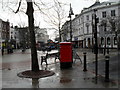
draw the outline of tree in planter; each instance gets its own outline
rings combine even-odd
[[[31,67],[32,71],[39,71],[39,67],[37,55],[36,45],[35,38],[34,25],[34,19],[33,12],[34,14],[33,4],[32,0],[26,0],[27,4],[27,9],[26,13],[28,17],[28,24],[30,35],[31,49],[31,57],[32,63],[31,61],[32,65],[31,64],[32,67],[32,69]],[[23,0],[20,0],[18,8],[15,13],[18,13],[21,5],[21,1]]]
[[[35,38],[34,25],[34,16],[33,15],[34,11],[33,4],[32,0],[26,0],[27,4],[27,9],[26,13],[28,17],[28,25],[30,34],[31,48],[31,61],[32,59],[31,63],[32,65],[31,66],[31,70],[29,70],[22,72],[18,73],[18,76],[22,77],[31,78],[39,78],[53,75],[54,73],[54,72],[46,70],[39,70],[38,58],[37,57],[36,42]],[[20,0],[19,5],[15,13],[18,13],[21,5],[21,1],[23,0]]]
[[[37,55],[36,44],[35,38],[34,25],[34,19],[33,14],[34,12],[32,0],[27,0],[27,10],[26,14],[28,15],[28,23],[30,34],[31,47],[31,51],[32,65],[32,71],[39,71],[39,67]]]

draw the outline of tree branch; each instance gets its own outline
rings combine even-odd
[[[19,3],[19,5],[15,13],[18,13],[19,10],[21,5],[22,0],[20,0]]]
[[[41,9],[38,4],[37,5],[34,1],[34,5],[39,9],[40,13],[41,11],[44,15],[45,14]]]

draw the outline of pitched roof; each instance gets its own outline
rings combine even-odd
[[[89,8],[94,7],[100,5],[100,2],[98,1],[97,0],[94,4],[89,7]]]

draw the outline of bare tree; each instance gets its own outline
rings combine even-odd
[[[52,15],[47,17],[51,17],[53,18],[49,18],[52,25],[54,25],[58,27],[56,28],[59,32],[59,40],[61,43],[61,33],[62,35],[61,31],[61,27],[64,22],[63,20],[65,19],[67,15],[66,14],[64,8],[63,9],[64,4],[60,3],[58,0],[54,0],[54,8],[53,8],[56,14],[57,15]]]
[[[53,0],[53,5],[48,7],[49,6],[44,5],[46,9],[46,12],[42,11],[42,15],[43,14],[47,17],[43,20],[46,22],[50,25],[51,25],[53,29],[54,26],[55,31],[56,29],[55,34],[57,30],[58,33],[59,31],[59,40],[61,43],[61,27],[64,22],[64,21],[67,16],[65,12],[64,6],[68,5],[63,3],[62,3],[57,0]],[[40,12],[41,10],[39,6],[40,5],[36,3],[35,5],[39,8]]]
[[[43,77],[54,75],[54,72],[47,70],[39,70],[38,58],[37,57],[36,42],[35,38],[34,23],[34,15],[33,17],[34,11],[33,4],[34,4],[33,0],[25,0],[26,4],[27,2],[27,7],[26,14],[28,17],[28,26],[30,34],[31,49],[31,65],[32,63],[31,68],[33,70],[29,70],[16,74],[21,77],[26,77],[26,75],[30,77],[31,78],[38,78],[36,79]],[[20,10],[21,4],[23,0],[20,0],[19,3],[18,7],[16,11],[13,13],[18,13]]]
[[[47,20],[44,20],[48,23],[53,26],[54,26],[56,31],[59,31],[59,37],[61,42],[61,34],[60,29],[63,22],[63,20],[66,16],[65,17],[65,12],[62,6],[67,5],[62,3],[61,3],[57,0],[52,0],[54,1],[54,5],[50,6],[52,5],[48,6],[49,4],[48,2],[47,4],[42,2],[41,0],[39,2],[35,1],[37,2],[34,1],[34,2],[31,0],[26,0],[27,4],[27,10],[26,14],[28,17],[28,25],[30,34],[31,46],[31,50],[32,66],[32,71],[38,71],[39,69],[37,54],[36,45],[35,39],[34,24],[34,17],[33,15],[34,11],[33,4],[35,8],[35,6],[36,6],[40,12],[41,13],[46,16],[47,16]],[[18,7],[16,11],[15,10],[14,11],[15,7],[13,8],[9,6],[11,5],[7,5],[7,6],[10,10],[16,14],[16,13],[23,12],[25,13],[25,8],[26,10],[24,3],[22,3],[26,1],[23,0],[19,0],[18,4],[17,2],[15,2],[16,7],[18,5]],[[44,11],[45,9],[47,12],[46,14]],[[20,24],[20,26],[22,25],[22,27],[24,23],[22,24]],[[50,12],[55,12],[54,14]],[[10,4],[12,3],[9,0]],[[43,5],[43,9],[42,7]]]
[[[31,45],[31,49],[32,63],[32,71],[39,71],[39,67],[37,55],[36,44],[35,36],[34,27],[34,18],[33,14],[34,12],[32,0],[26,0],[27,2],[27,10],[26,14],[28,15],[28,21],[29,25],[28,23],[29,27],[30,35]]]
[[[48,26],[49,25],[56,30],[55,33],[55,35],[57,31],[59,34],[59,38],[61,42],[61,30],[60,30],[62,25],[65,21],[66,16],[67,18],[66,12],[64,8],[64,7],[68,5],[68,4],[60,2],[59,0],[53,0],[49,2],[47,2],[43,0],[42,2],[42,0],[36,1],[38,0],[34,0],[33,4],[34,6],[34,11],[39,11],[42,16],[43,14],[44,20],[47,24],[48,22]],[[24,2],[24,0],[20,0],[20,2],[18,3],[16,2],[15,5],[16,7],[17,5],[18,4],[18,7],[16,11],[14,9],[12,4],[12,8],[11,5],[8,6],[9,10],[10,10],[15,13],[18,13],[18,11],[21,12],[25,13],[26,8],[24,7],[27,7],[23,4],[26,4],[22,2]]]
[[[31,64],[32,68],[31,66],[32,71],[39,71],[39,67],[37,55],[36,42],[35,38],[34,25],[34,16],[33,15],[34,11],[33,4],[32,0],[26,0],[27,4],[27,9],[26,14],[28,17],[28,25],[30,34],[31,48],[31,54],[32,66]],[[22,0],[20,0],[19,3],[18,7],[16,11],[13,13],[18,13],[19,12]]]

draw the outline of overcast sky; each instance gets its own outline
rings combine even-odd
[[[27,23],[27,16],[21,12],[17,13],[19,14],[14,14],[11,10],[7,8],[7,9],[5,8],[11,5],[13,6],[11,7],[13,10],[17,10],[16,9],[18,5],[19,4],[15,4],[15,1],[18,2],[19,0],[0,0],[0,18],[5,21],[8,19],[10,22],[10,23],[14,25],[14,26],[20,24],[24,26],[25,25],[26,27]],[[74,13],[75,14],[79,14],[84,7],[88,7],[95,3],[96,0],[61,0],[59,1],[65,3],[69,4],[65,7],[66,11],[67,14],[67,11],[69,15],[69,6],[70,2]],[[35,24],[40,26],[41,27],[45,27],[43,28],[49,27],[48,23],[45,23],[43,19],[45,17],[39,13],[38,12],[37,16],[33,16],[35,17]],[[25,9],[27,7],[25,6],[24,5],[25,0],[21,0],[24,1],[22,5],[24,6]],[[101,2],[105,1],[109,1],[107,0],[98,0]],[[48,2],[52,0],[44,0],[42,1],[46,1]],[[10,2],[12,3],[10,4],[7,3],[11,1],[12,1],[14,2]],[[114,0],[109,0],[111,1],[116,1]],[[2,1],[4,2],[1,2]],[[49,33],[50,35],[50,32]]]
[[[8,11],[8,7],[6,10],[6,7],[11,5],[12,4],[5,4],[9,2],[9,1],[13,1],[13,4],[15,5],[12,5],[14,7],[10,7],[15,11],[18,5],[16,4],[14,4],[15,2],[16,1],[18,2],[20,0],[2,0],[0,0],[4,2],[2,3],[1,1],[0,6],[0,18],[4,20],[5,22],[8,18],[10,22],[14,24],[13,25],[19,24],[20,23],[24,23],[22,24],[26,23],[26,19],[24,19],[28,17],[24,14],[20,12],[18,14],[14,14],[10,9]],[[88,7],[93,4],[96,0],[60,0],[60,2],[67,3],[67,4],[71,3],[73,10],[74,14],[79,14],[84,7]],[[37,15],[41,17],[36,17],[40,19],[41,19],[40,22],[36,21],[35,20],[35,24],[37,22],[37,24],[41,24],[41,27],[43,27],[47,25],[42,21],[42,17],[43,18],[45,18],[40,16],[42,15]],[[68,12],[69,15],[69,5],[67,5],[65,9],[66,9],[66,14]],[[100,0],[100,2],[106,1],[108,0]],[[50,0],[43,0],[46,1],[52,1]]]

